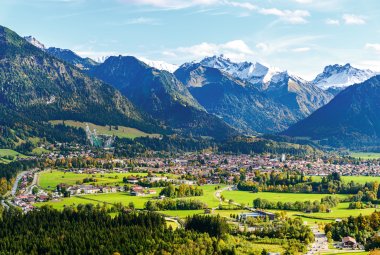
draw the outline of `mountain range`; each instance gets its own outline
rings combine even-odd
[[[360,148],[370,146],[380,146],[380,140],[380,76],[376,76],[361,84],[357,84],[349,87],[340,93],[329,103],[316,111],[304,120],[302,120],[284,132],[285,135],[301,137],[307,137],[315,140],[319,140],[323,143],[330,145]]]
[[[134,57],[127,57],[119,56],[117,57],[110,57],[103,63],[94,67],[89,73],[92,76],[102,80],[112,85],[128,98],[140,109],[169,126],[175,129],[196,135],[209,136],[221,139],[233,135],[237,135],[237,132],[220,119],[206,111],[193,97],[185,86],[171,73],[153,68],[140,61]]]
[[[328,92],[324,91],[296,76],[288,74],[288,72],[266,67],[262,64],[249,62],[235,63],[229,59],[222,56],[207,57],[199,62],[186,63],[176,70],[175,75],[188,87],[193,95],[206,110],[222,117],[226,122],[244,132],[249,133],[273,133],[281,131],[305,117],[328,102],[333,96]]]
[[[68,119],[91,122],[106,125],[127,125],[149,131],[158,128],[158,124],[139,110],[115,88],[99,80],[91,78],[83,73],[80,69],[68,64],[63,61],[32,45],[12,31],[4,27],[0,27],[0,103],[4,108],[25,118],[37,121],[45,121],[57,119]]]
[[[368,70],[363,70],[353,67],[349,64],[341,65],[335,64],[337,65],[330,65],[325,67],[322,73],[317,76],[312,82],[316,86],[324,90],[327,90],[332,93],[335,94],[354,84],[359,84],[378,74],[374,71]]]
[[[187,135],[206,136],[218,139],[224,139],[241,134],[255,135],[281,132],[285,135],[294,136],[305,136],[319,140],[328,140],[330,144],[337,144],[336,139],[343,139],[345,145],[363,144],[377,138],[376,121],[373,117],[373,111],[377,110],[375,102],[364,98],[366,93],[377,94],[377,81],[376,72],[354,68],[349,64],[328,66],[312,81],[307,81],[287,71],[257,63],[247,62],[234,62],[222,55],[210,57],[176,66],[164,62],[126,56],[111,56],[100,62],[87,58],[82,58],[71,50],[52,47],[48,48],[32,36],[22,38],[7,28],[1,27],[0,72],[0,103],[4,116],[14,115],[35,121],[46,121],[54,119],[69,119],[92,122],[100,124],[125,125],[148,131],[173,132]],[[359,111],[367,121],[361,120],[362,126],[356,127],[354,122],[360,120],[356,115]],[[343,106],[349,107],[350,111],[342,111]],[[369,87],[361,92],[360,87]],[[335,118],[329,125],[329,118]],[[363,82],[361,85],[352,85]]]

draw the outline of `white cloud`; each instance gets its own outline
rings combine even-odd
[[[225,1],[224,4],[227,5],[234,7],[237,7],[245,9],[250,11],[257,10],[258,8],[257,6],[252,4],[253,3],[245,2],[228,1]]]
[[[324,37],[325,36],[302,36],[300,37],[286,37],[278,38],[270,42],[261,42],[256,44],[256,48],[260,50],[263,54],[268,55],[272,54],[277,55],[278,53],[289,52],[305,52],[310,50],[315,43],[313,42],[315,41]]]
[[[295,52],[299,52],[302,53],[303,52],[307,52],[311,50],[310,47],[299,47],[301,48],[296,48],[291,51]]]
[[[177,9],[187,8],[193,6],[201,6],[217,4],[222,1],[218,0],[189,0],[185,1],[179,0],[121,0],[122,2],[127,3],[139,5],[148,5],[160,8]]]
[[[293,0],[296,2],[302,4],[308,4],[313,3],[313,0]]]
[[[366,24],[366,21],[364,17],[356,15],[350,14],[344,14],[342,17],[343,21],[348,25],[361,25]]]
[[[340,21],[336,19],[326,19],[325,22],[326,24],[331,25],[340,25]]]
[[[162,53],[164,56],[173,57],[180,57],[185,55],[189,58],[196,59],[198,60],[207,56],[219,55],[222,54],[227,57],[231,59],[236,61],[240,61],[245,60],[254,54],[253,50],[242,40],[234,40],[221,44],[217,44],[205,42],[191,46],[187,47],[181,47],[171,50],[167,50]]]
[[[289,10],[282,10],[275,8],[273,8],[267,9],[264,8],[259,10],[259,13],[266,15],[273,15],[278,17],[282,20],[289,23],[294,24],[298,24],[307,23],[307,22],[306,18],[310,16],[310,12],[303,10],[293,10],[295,11]]]
[[[363,60],[365,61],[361,61],[356,64],[355,67],[363,69],[368,69],[373,71],[380,72],[380,61],[376,60]]]
[[[247,11],[255,11],[258,13],[265,15],[272,15],[278,17],[284,21],[292,24],[296,24],[307,23],[306,18],[310,16],[309,12],[305,10],[282,10],[275,8],[261,8],[255,5],[250,2],[245,2],[225,0],[189,0],[185,1],[181,0],[118,0],[120,1],[129,4],[144,5],[148,5],[159,8],[174,9],[172,10],[187,8],[197,6],[209,6],[213,5],[224,6],[228,6],[243,9]],[[298,1],[306,3],[311,1],[309,0],[298,0]],[[241,16],[248,16],[248,13],[245,13]]]
[[[155,19],[143,17],[138,17],[140,18],[131,19],[126,22],[126,24],[133,25],[159,25],[159,22]]]
[[[365,46],[365,49],[372,50],[379,54],[380,54],[380,44],[367,43]]]

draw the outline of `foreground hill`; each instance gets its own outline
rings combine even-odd
[[[113,87],[95,79],[91,78],[84,74],[77,68],[50,55],[29,43],[9,29],[0,26],[0,106],[0,111],[3,111],[3,115],[12,116],[14,112],[22,119],[37,121],[45,121],[57,119],[69,119],[81,121],[88,121],[97,124],[121,125],[134,127],[148,131],[154,130],[158,126],[150,124],[151,120],[134,107],[132,103]],[[4,124],[13,120],[6,119]]]
[[[94,67],[90,72],[91,75],[111,84],[132,101],[140,109],[148,113],[155,118],[160,120],[171,127],[185,133],[191,133],[196,135],[209,136],[221,139],[237,134],[237,132],[220,119],[213,115],[208,113],[189,92],[187,88],[171,73],[153,68],[133,57],[120,57],[109,57],[104,63]]]
[[[349,87],[336,96],[330,103],[318,110],[310,116],[296,124],[283,133],[286,135],[304,137],[309,137],[318,140],[325,140],[328,144],[336,146],[347,146],[351,147],[372,146],[380,146],[380,140],[380,76],[376,76],[363,83]]]

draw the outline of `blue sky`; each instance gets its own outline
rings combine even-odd
[[[380,0],[253,0],[188,0],[184,1],[174,0],[0,0],[0,24],[8,27],[22,35],[32,35],[46,45],[71,49],[83,56],[96,57],[115,54],[131,55],[178,64],[211,55],[223,54],[234,60],[244,60],[255,61],[285,69],[309,80],[323,70],[324,66],[337,63],[341,64],[350,63],[358,67],[380,70]]]

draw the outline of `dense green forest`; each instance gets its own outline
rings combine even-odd
[[[271,141],[264,139],[251,139],[242,137],[238,137],[230,140],[220,141],[209,139],[191,137],[187,138],[175,135],[171,136],[164,136],[161,138],[154,138],[142,137],[134,139],[120,138],[115,138],[115,156],[126,156],[128,157],[135,156],[140,153],[144,153],[148,150],[157,151],[179,152],[188,151],[200,151],[206,149],[211,149],[216,152],[225,153],[237,153],[241,154],[260,153],[275,153],[279,154],[284,153],[294,155],[303,155],[313,153],[318,153],[321,152],[307,145],[301,145]]]
[[[115,217],[109,216],[110,210],[105,207],[89,204],[67,207],[62,212],[45,206],[25,214],[16,208],[5,209],[0,206],[0,250],[0,254],[127,254],[176,254],[195,255],[199,254],[222,255],[247,254],[262,254],[263,250],[250,251],[248,247],[253,247],[256,242],[261,243],[270,242],[268,238],[284,247],[288,254],[298,254],[305,251],[306,245],[314,240],[314,236],[310,228],[304,225],[301,219],[295,219],[285,218],[270,225],[263,225],[263,229],[251,233],[238,231],[227,224],[226,219],[219,216],[196,215],[187,217],[184,224],[184,228],[173,229],[167,225],[163,216],[152,212],[134,211],[133,206],[116,208],[116,205],[111,211],[117,212]]]
[[[0,222],[0,250],[5,254],[114,254],[223,254],[232,254],[232,251],[221,246],[218,239],[210,237],[209,233],[198,233],[196,226],[190,230],[179,229],[175,231],[167,227],[163,217],[153,213],[122,213],[113,218],[106,213],[87,204],[79,210],[68,208],[61,212],[46,207],[24,214],[16,210],[5,211]],[[215,229],[219,223],[212,221],[209,229]]]

